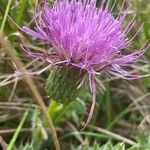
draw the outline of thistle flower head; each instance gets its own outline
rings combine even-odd
[[[120,77],[130,79],[134,79],[138,77],[137,75],[133,75],[132,73],[125,70],[125,68],[130,67],[139,60],[139,58],[143,53],[142,49],[127,55],[124,55],[123,52],[129,47],[132,40],[127,38],[128,33],[134,24],[134,18],[130,21],[126,27],[124,27],[123,23],[126,16],[129,10],[123,11],[122,9],[125,1],[124,0],[119,14],[115,17],[111,13],[115,4],[109,10],[108,8],[110,0],[106,1],[102,0],[101,7],[97,8],[96,5],[96,0],[71,0],[73,1],[65,0],[58,0],[54,2],[53,6],[50,7],[46,1],[44,4],[44,9],[36,14],[37,18],[35,19],[36,24],[33,30],[32,30],[27,27],[23,27],[22,30],[28,34],[33,36],[47,43],[53,47],[53,50],[43,51],[41,53],[27,52],[31,57],[35,58],[39,58],[44,60],[46,55],[46,61],[53,65],[71,66],[77,68],[80,70],[85,70],[89,74],[90,84],[91,90],[93,94],[93,99],[95,100],[96,87],[93,77],[98,72],[103,71]],[[93,102],[92,109],[95,107]]]
[[[96,0],[87,1],[75,0],[71,1],[65,0],[57,0],[52,7],[48,6],[47,2],[45,1],[44,10],[37,13],[38,20],[33,31],[27,27],[22,27],[23,31],[31,35],[52,45],[53,49],[47,53],[47,61],[55,63],[61,62],[65,65],[71,65],[79,68],[84,69],[89,73],[93,73],[103,70],[109,73],[125,78],[131,77],[133,78],[135,77],[128,72],[122,69],[125,67],[130,66],[137,61],[139,57],[143,52],[143,50],[137,51],[131,54],[127,55],[122,55],[122,51],[128,48],[131,42],[126,36],[134,22],[132,19],[126,27],[123,26],[123,21],[127,14],[127,11],[121,12],[115,19],[112,15],[108,8],[109,0],[105,8],[103,8],[103,4],[106,0],[103,0],[101,8],[96,7]],[[37,57],[44,58],[45,51],[43,51],[40,56],[34,53],[30,52],[29,54],[33,57]]]

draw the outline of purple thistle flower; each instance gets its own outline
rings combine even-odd
[[[23,27],[22,30],[28,34],[33,36],[53,46],[53,50],[49,51],[43,51],[38,53],[27,51],[28,55],[34,58],[39,58],[46,61],[51,64],[54,65],[73,66],[86,71],[89,76],[90,89],[93,94],[93,102],[87,123],[91,118],[94,109],[96,96],[96,89],[95,76],[97,72],[103,71],[110,74],[123,78],[128,79],[135,79],[141,76],[132,73],[132,71],[126,71],[125,69],[132,66],[132,64],[136,63],[141,55],[143,55],[144,47],[137,51],[127,55],[122,54],[130,45],[133,39],[129,40],[127,37],[127,35],[135,23],[134,18],[130,21],[126,27],[123,26],[123,22],[126,16],[127,16],[128,10],[122,11],[125,0],[124,0],[119,14],[116,18],[112,16],[111,12],[115,6],[116,0],[110,11],[108,8],[110,0],[109,0],[104,8],[105,0],[103,0],[100,8],[96,8],[96,1],[94,0],[89,1],[83,0],[75,0],[71,1],[67,0],[56,0],[51,8],[48,5],[46,1],[44,4],[44,10],[40,11],[35,14],[38,18],[36,21],[36,27],[32,30],[27,27]]]

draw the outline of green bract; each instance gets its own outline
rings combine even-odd
[[[47,92],[50,98],[60,103],[64,104],[76,99],[77,96],[79,91],[78,87],[81,82],[81,81],[83,78],[84,72],[79,70],[78,68],[71,67],[67,66],[69,67],[58,66],[60,67],[56,67],[51,71],[47,80],[46,87]]]

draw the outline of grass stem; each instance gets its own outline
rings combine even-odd
[[[7,150],[12,150],[16,140],[20,132],[27,117],[29,113],[29,108],[24,114],[19,125],[16,130],[7,148]]]
[[[5,25],[7,17],[10,7],[12,0],[9,0],[7,5],[6,9],[2,22],[0,29],[0,33],[4,33],[3,32]]]
[[[60,146],[56,131],[51,118],[48,112],[47,107],[46,107],[41,95],[40,94],[37,88],[37,87],[34,82],[32,77],[24,73],[23,76],[24,79],[27,84],[32,92],[35,98],[47,120],[49,127],[51,131],[52,137],[56,150],[60,150]],[[1,34],[0,35],[0,43],[2,44],[2,48],[5,49],[8,54],[9,55],[11,59],[15,64],[18,69],[23,72],[26,72],[25,68],[19,57],[18,58],[15,54],[15,50],[12,47],[9,41],[7,40],[6,42],[6,38]]]

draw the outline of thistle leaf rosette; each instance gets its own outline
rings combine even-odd
[[[127,68],[132,68],[132,65],[139,61],[139,57],[143,54],[145,45],[139,50],[127,55],[123,54],[125,50],[130,48],[130,44],[137,34],[131,39],[127,39],[127,35],[135,23],[134,19],[135,17],[132,18],[125,27],[123,23],[128,13],[128,9],[123,12],[123,8],[125,1],[124,0],[120,11],[116,17],[112,16],[112,11],[115,5],[116,1],[114,2],[113,6],[109,9],[110,0],[106,1],[102,0],[99,8],[96,7],[96,0],[88,0],[90,1],[82,0],[71,0],[73,1],[65,0],[56,0],[52,7],[44,0],[44,9],[41,11],[36,11],[35,16],[35,25],[34,30],[24,26],[22,29],[24,32],[43,41],[51,46],[53,50],[45,50],[38,52],[26,51],[29,56],[33,58],[38,58],[45,61],[45,60],[52,66],[58,69],[54,69],[52,75],[51,73],[49,77],[47,86],[49,95],[56,100],[59,99],[58,102],[64,101],[65,97],[67,101],[75,99],[77,90],[77,82],[86,74],[89,78],[89,83],[91,92],[93,95],[93,101],[90,112],[89,117],[87,122],[89,122],[93,112],[95,104],[96,98],[96,74],[102,71],[108,74],[110,74],[126,79],[135,79],[140,77],[140,75],[135,74],[131,71],[127,71]],[[78,76],[78,73],[82,71],[86,72],[82,76]],[[62,85],[57,87],[57,89],[54,85]],[[70,94],[72,90],[74,94]],[[71,73],[73,70],[76,73]],[[68,68],[71,68],[71,72]]]

